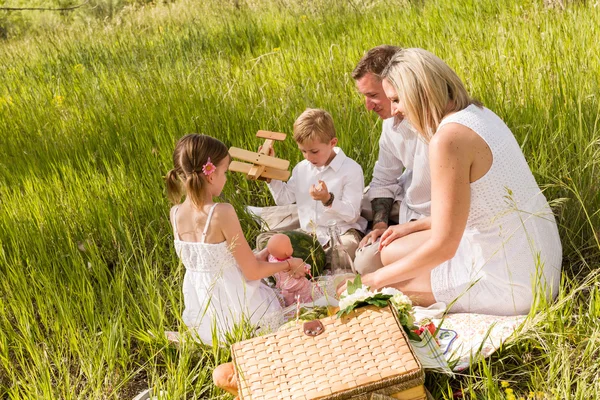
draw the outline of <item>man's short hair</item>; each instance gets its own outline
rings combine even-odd
[[[371,73],[377,76],[381,75],[381,74],[394,55],[396,53],[402,49],[398,46],[386,45],[381,45],[368,50],[367,52],[360,60],[352,73],[352,78],[356,80],[360,79],[368,73]]]
[[[315,109],[307,108],[296,120],[293,127],[293,136],[295,141],[301,144],[309,140],[314,141],[318,140],[323,143],[328,143],[337,136],[336,135],[333,119],[329,113],[321,109]]]

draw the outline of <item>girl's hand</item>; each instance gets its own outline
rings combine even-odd
[[[302,259],[298,258],[291,258],[289,259],[288,259],[290,266],[289,271],[288,271],[294,278],[298,279],[304,277],[306,273],[306,267],[307,265]]]
[[[264,249],[258,252],[254,253],[256,259],[259,261],[267,262],[268,260],[269,253],[267,249],[267,247],[264,248]]]

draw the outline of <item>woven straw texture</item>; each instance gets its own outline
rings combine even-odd
[[[317,337],[311,337],[304,334],[301,323],[277,332],[235,344],[231,347],[236,367],[241,398],[245,400],[290,399],[367,399],[370,393],[390,394],[423,384],[424,373],[393,313],[389,307],[381,308],[370,306],[360,308],[339,319],[335,316],[321,319],[325,331]]]

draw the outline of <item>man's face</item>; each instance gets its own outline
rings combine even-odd
[[[386,119],[391,117],[391,107],[390,102],[387,98],[383,89],[381,79],[370,73],[368,73],[356,81],[357,90],[365,97],[365,106],[367,110],[372,111],[378,114],[381,119]]]

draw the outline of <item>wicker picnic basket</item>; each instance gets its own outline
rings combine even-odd
[[[413,352],[393,310],[389,307],[381,308],[369,306],[360,308],[341,318],[334,316],[288,327],[274,333],[237,343],[232,346],[233,359],[236,367],[240,398],[244,400],[291,399],[352,399],[363,400],[388,398],[418,400],[426,398],[424,386],[424,372]]]

